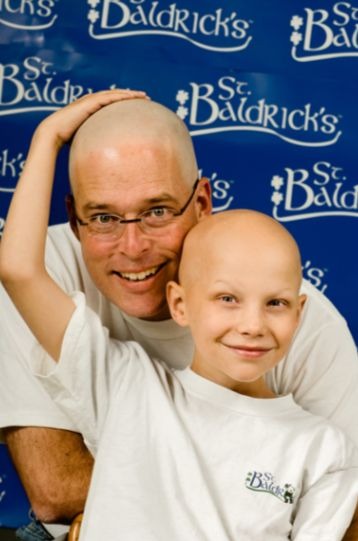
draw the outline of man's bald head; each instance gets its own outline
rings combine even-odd
[[[72,142],[70,154],[70,177],[72,186],[76,179],[76,168],[91,155],[103,152],[111,153],[111,149],[116,151],[120,148],[135,152],[141,148],[154,149],[160,149],[163,156],[178,161],[184,178],[191,182],[196,178],[198,169],[191,137],[185,125],[174,112],[155,102],[143,99],[131,99],[114,103],[99,110],[80,126]]]
[[[205,279],[205,274],[210,268],[211,263],[218,264],[222,261],[231,259],[252,267],[252,272],[259,268],[267,268],[277,264],[277,269],[287,270],[293,281],[295,287],[298,291],[301,281],[301,262],[299,249],[294,239],[286,229],[274,219],[262,213],[250,210],[232,210],[213,215],[198,223],[188,234],[184,243],[179,275],[181,284],[190,283],[195,284],[196,280]]]

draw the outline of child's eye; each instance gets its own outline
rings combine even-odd
[[[234,303],[236,302],[236,298],[232,295],[221,295],[219,298],[222,302],[227,303]]]
[[[287,306],[288,302],[283,299],[272,299],[268,304],[270,305],[268,306],[281,307]]]

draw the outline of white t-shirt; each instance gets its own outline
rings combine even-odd
[[[358,444],[358,424],[355,419],[358,408],[358,366],[356,348],[344,320],[326,297],[306,281],[303,288],[309,296],[297,334],[286,360],[271,372],[267,378],[275,394],[293,394],[296,402],[313,413],[324,416],[342,428]],[[135,340],[141,344],[149,355],[162,359],[175,368],[187,366],[191,360],[193,347],[190,332],[176,325],[172,320],[157,322],[150,322],[127,316],[102,296],[94,285],[85,267],[81,253],[80,245],[67,224],[50,227],[46,255],[48,269],[60,285],[68,292],[83,291],[89,306],[97,313],[114,338],[122,340]],[[0,311],[1,315],[0,338],[0,427],[13,426],[43,426],[76,430],[76,423],[61,412],[32,375],[28,367],[30,357],[36,356],[35,339],[13,307],[4,290],[0,286]]]
[[[358,499],[358,450],[341,431],[296,405],[291,395],[265,400],[245,397],[201,377],[190,370],[172,371],[163,363],[152,361],[137,343],[110,340],[97,315],[86,307],[83,294],[76,294],[77,307],[66,331],[58,366],[41,351],[33,368],[48,391],[69,416],[74,418],[96,460],[80,539],[90,541],[124,539],[128,541],[251,541],[255,539],[275,541],[291,539],[297,541],[339,541],[350,523]]]

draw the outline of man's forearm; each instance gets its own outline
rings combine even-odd
[[[88,491],[93,465],[93,459],[84,444],[81,436],[73,432],[46,428],[28,427],[30,428],[13,428],[5,430],[5,438],[13,461],[35,513],[40,520],[47,523],[56,522],[69,523],[75,515],[83,510]]]
[[[357,508],[352,522],[343,539],[343,541],[358,541],[358,508]]]

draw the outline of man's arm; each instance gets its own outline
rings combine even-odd
[[[343,539],[343,541],[358,541],[358,508],[357,506],[353,520]]]
[[[44,428],[27,427],[5,429],[5,440],[8,446],[13,461],[37,518],[43,522],[52,523],[56,522],[69,523],[75,515],[83,510],[88,490],[94,460],[86,448],[80,435],[69,431]]]
[[[358,425],[356,421],[356,413],[358,409],[358,365],[357,348],[345,321],[329,300],[311,284],[305,281],[303,291],[308,297],[296,336],[285,361],[277,366],[274,371],[275,376],[271,382],[273,389],[280,394],[293,393],[295,400],[300,406],[314,414],[324,417],[343,430],[358,448]]]

